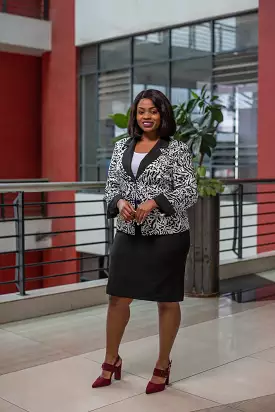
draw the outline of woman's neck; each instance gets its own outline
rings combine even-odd
[[[141,136],[141,140],[145,141],[149,141],[151,142],[156,141],[160,138],[159,137],[155,132],[151,133],[143,133],[142,138]]]

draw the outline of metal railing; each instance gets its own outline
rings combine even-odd
[[[224,181],[226,188],[225,193],[220,196],[220,254],[221,260],[236,257],[240,259],[252,257],[262,252],[267,252],[275,250],[275,179],[239,179],[235,180],[225,179]]]
[[[2,209],[13,208],[13,217],[0,221],[1,228],[0,233],[0,294],[17,291],[24,296],[27,290],[56,285],[55,279],[62,278],[63,284],[88,280],[92,280],[94,274],[99,278],[105,277],[108,269],[109,249],[114,231],[112,223],[107,223],[103,195],[98,192],[105,186],[105,182],[88,183],[21,183],[14,184],[6,183],[0,184],[0,195],[14,194],[15,198],[13,203],[2,204]],[[44,193],[43,200],[27,200],[30,194],[40,194]],[[83,268],[83,261],[90,261],[90,268]],[[35,215],[28,213],[30,208],[37,211]],[[42,207],[44,214],[38,212]],[[98,264],[95,268],[94,261]]]
[[[38,19],[42,19],[47,20],[49,19],[49,0],[0,0],[0,12]]]
[[[17,290],[24,296],[30,289],[36,289],[63,284],[98,279],[107,277],[109,264],[109,252],[115,232],[114,222],[106,220],[106,213],[102,192],[105,182],[57,183],[33,182],[32,183],[19,182],[15,183],[0,183],[0,199],[3,194],[7,200],[9,195],[15,199],[11,202],[1,202],[0,209],[6,218],[0,221],[0,293],[11,293]],[[226,188],[225,193],[220,196],[220,260],[249,258],[262,252],[275,250],[275,179],[256,180],[258,179],[234,180],[224,180]]]

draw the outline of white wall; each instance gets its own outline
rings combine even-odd
[[[51,22],[42,20],[18,16],[5,13],[0,13],[0,50],[3,51],[34,55],[40,55],[44,52],[51,50],[51,36],[52,26]]]
[[[37,220],[30,220],[25,222],[25,250],[45,248],[52,246],[52,241],[51,237],[46,237],[41,240],[37,240],[36,235],[39,235],[40,233],[51,232],[52,228],[52,223],[50,219],[45,220],[41,219]],[[0,221],[0,252],[6,253],[9,252],[16,252],[16,240],[15,236],[16,232],[15,227],[15,222],[7,221]],[[13,236],[9,238],[3,238],[6,236]]]
[[[127,35],[186,23],[204,19],[247,11],[258,8],[259,0],[150,0],[76,0],[75,4],[76,10],[76,37],[75,41],[77,46],[101,41]]]

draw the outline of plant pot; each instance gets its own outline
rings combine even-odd
[[[185,275],[185,293],[187,296],[200,297],[211,297],[219,295],[219,216],[220,208],[219,195],[212,197],[200,197],[196,205],[189,210],[188,213],[190,224],[190,233],[191,245],[189,254],[187,259]]]

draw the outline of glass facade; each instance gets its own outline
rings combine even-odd
[[[218,144],[212,159],[209,163],[209,174],[213,176],[238,178],[257,177],[257,113],[258,79],[258,17],[257,12],[243,15],[179,27],[88,46],[80,49],[79,73],[80,165],[80,178],[86,181],[105,180],[113,148],[113,138],[122,133],[114,125],[109,116],[111,113],[126,112],[132,100],[141,90],[151,88],[159,89],[168,96],[174,105],[189,99],[191,90],[200,90],[206,83],[210,93],[218,95],[224,106],[224,121],[217,136]]]

